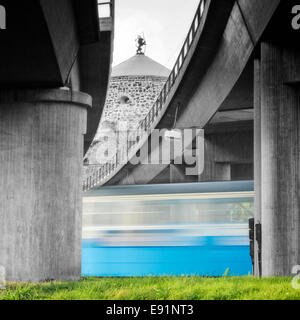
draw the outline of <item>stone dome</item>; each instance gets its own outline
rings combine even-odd
[[[111,77],[135,76],[147,76],[162,77],[167,78],[170,73],[169,69],[143,54],[136,54],[136,55],[116,66],[112,69],[112,73]]]

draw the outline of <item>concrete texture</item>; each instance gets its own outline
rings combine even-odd
[[[205,165],[203,174],[199,177],[199,181],[220,181],[243,180],[253,180],[253,126],[251,122],[251,125],[241,130],[240,128],[236,128],[232,125],[231,130],[205,135]]]
[[[81,223],[83,136],[86,131],[86,124],[87,108],[91,106],[91,96],[82,93],[65,90],[37,90],[33,91],[12,91],[0,92],[0,237],[0,264],[6,268],[6,280],[11,281],[19,281],[78,280],[81,275]]]
[[[273,15],[275,9],[278,7],[279,1],[269,0],[260,1],[262,5],[256,6],[256,1],[250,4],[253,16],[256,18],[250,21],[245,20],[245,16],[246,12],[235,2],[217,50],[214,53],[214,58],[203,77],[197,76],[201,79],[197,88],[192,96],[184,102],[186,106],[179,115],[177,123],[178,127],[195,126],[204,127],[207,123],[222,106],[239,80],[251,57],[257,42],[250,32],[249,26],[251,22],[257,26],[257,33],[261,34]],[[250,88],[253,88],[253,83],[250,83]]]
[[[296,69],[294,56],[299,56],[299,50],[283,48],[271,43],[262,43],[261,48],[261,172],[262,230],[262,276],[285,276],[290,275],[294,266],[299,265],[300,259],[300,217],[299,194],[299,162],[300,158],[299,145],[300,138],[299,117],[299,86],[287,84],[289,71]]]
[[[96,134],[100,121],[105,104],[109,82],[113,53],[114,27],[112,30],[101,32],[101,40],[100,42],[82,46],[80,50],[78,59],[80,82],[80,91],[87,93],[93,97],[93,108],[88,110],[87,123],[87,134],[85,135],[84,152],[85,154],[87,152]]]
[[[261,166],[261,75],[260,60],[255,58],[254,63],[254,179],[255,199],[254,203],[255,207],[254,216],[254,221],[255,225],[261,223]],[[254,241],[254,275],[259,276],[261,275],[261,271],[259,263],[259,245],[257,241]]]
[[[53,1],[42,0],[38,1],[34,0],[21,1],[13,0],[4,0],[0,3],[4,5],[7,11],[7,29],[0,33],[1,52],[0,53],[0,86],[12,88],[47,88],[64,86],[67,82],[70,71],[78,54],[80,47],[86,44],[96,43],[100,41],[100,35],[97,5],[97,0],[51,0]]]

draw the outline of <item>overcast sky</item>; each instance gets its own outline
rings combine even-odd
[[[178,55],[191,23],[197,7],[199,0],[115,0],[116,5],[116,9],[114,56],[114,66],[120,63],[134,55],[136,51],[135,40],[138,34],[144,34],[147,42],[146,54],[153,59],[171,69]]]

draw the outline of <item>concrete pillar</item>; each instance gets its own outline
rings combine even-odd
[[[254,180],[255,198],[255,202],[254,215],[255,225],[261,224],[261,83],[260,74],[261,70],[260,65],[260,60],[255,58],[254,65]],[[259,264],[260,256],[260,252],[259,246],[257,241],[254,242],[254,276],[260,276],[261,272]],[[255,229],[255,234],[257,234],[256,227]]]
[[[56,89],[58,90],[14,91],[0,92],[0,247],[0,264],[6,268],[6,280],[11,281],[31,281],[36,282],[50,280],[78,280],[81,275],[81,245],[82,179],[83,140],[86,128],[87,107],[91,107],[91,96],[82,93]]]
[[[272,44],[262,43],[261,48],[261,154],[262,161],[261,176],[262,234],[262,276],[270,276],[291,275],[292,267],[300,264],[300,252],[299,241],[300,227],[299,220],[300,216],[299,207],[299,179],[300,175],[299,168],[299,112],[300,108],[299,99],[299,86],[289,85],[289,72],[293,77],[293,72],[297,66],[295,62],[300,60],[294,58],[300,55],[292,49],[284,49]]]

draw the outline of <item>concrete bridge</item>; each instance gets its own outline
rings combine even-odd
[[[155,128],[203,128],[205,132],[205,168],[202,174],[191,179],[195,181],[214,181],[254,179],[256,196],[255,219],[256,230],[255,257],[255,274],[265,276],[290,275],[294,266],[300,264],[299,163],[299,84],[300,78],[299,31],[295,7],[297,1],[287,0],[201,0],[185,42],[169,78],[158,99],[146,118],[141,124],[128,147],[120,152],[110,161],[102,166],[99,171],[84,184],[85,191],[98,186],[131,184],[186,182],[188,178],[183,174],[184,167],[173,164],[167,165],[133,165],[129,162],[123,163],[122,154],[127,155],[129,160],[136,155],[150,138]],[[262,242],[260,238],[260,228],[262,228]]]
[[[75,280],[81,278],[81,240],[82,164],[84,150],[87,150],[96,132],[105,102],[111,64],[112,50],[114,2],[109,0],[99,3],[95,0],[2,0],[1,4],[1,15],[5,14],[5,21],[0,30],[0,235],[0,265],[6,269],[6,280],[14,281]]]

